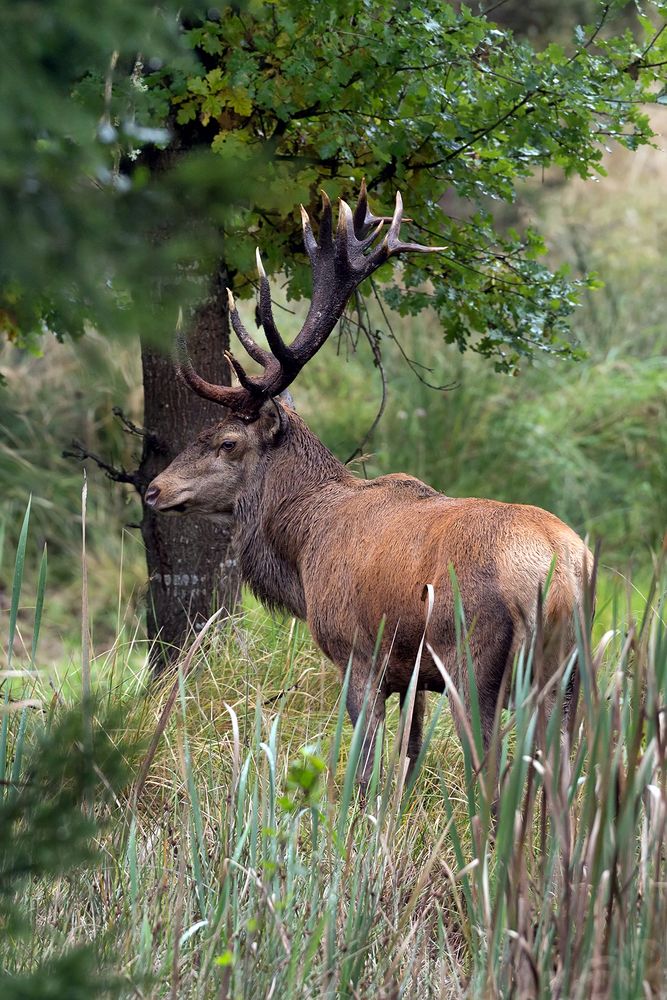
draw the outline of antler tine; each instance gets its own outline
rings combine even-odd
[[[240,342],[251,358],[260,364],[265,367],[271,362],[272,358],[271,354],[255,342],[244,326],[240,318],[233,294],[229,288],[227,290],[229,310],[229,314],[232,326]]]
[[[339,198],[339,208],[338,221],[336,235],[336,244],[341,249],[348,248],[351,243],[353,247],[358,241],[355,233],[353,213],[349,205],[344,199]]]
[[[395,207],[389,230],[387,234],[386,241],[388,247],[397,242],[402,222],[403,212],[403,205],[402,198],[400,191],[396,190]]]
[[[305,207],[301,203],[300,207],[304,244],[306,250],[310,260],[312,262],[318,249],[318,246],[313,233],[311,222]]]
[[[259,388],[255,380],[248,376],[245,370],[239,362],[230,351],[225,351],[224,355],[230,367],[236,375],[242,387],[251,393],[256,393]]]
[[[326,192],[321,190],[322,204],[322,211],[319,230],[319,250],[325,250],[331,247],[333,243],[332,220],[332,211],[331,202]]]
[[[256,248],[256,258],[260,281],[259,286],[260,293],[259,302],[259,309],[260,321],[268,341],[273,356],[281,362],[291,359],[289,351],[278,331],[273,317],[270,287],[266,273],[261,260],[260,249]]]
[[[387,250],[388,256],[396,255],[402,252],[414,252],[427,253],[443,251],[448,248],[442,246],[432,247],[410,242],[404,242],[399,239],[400,228],[403,220],[403,206],[402,197],[399,190],[397,192],[394,213],[389,230],[383,244]]]
[[[212,402],[229,407],[236,410],[245,408],[253,401],[247,390],[229,386],[222,386],[207,382],[195,370],[189,355],[185,338],[181,330],[177,326],[176,345],[176,371],[180,379],[200,397]]]
[[[366,181],[365,176],[361,182],[360,192],[354,212],[354,229],[357,239],[362,240],[366,240],[369,227],[375,225],[377,226],[373,234],[373,240],[381,229],[382,225],[385,220],[381,217],[374,215],[369,209]],[[368,237],[369,242],[372,242],[372,238]]]

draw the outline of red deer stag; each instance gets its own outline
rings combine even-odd
[[[319,237],[315,240],[307,213],[302,209],[304,242],[313,270],[312,301],[302,329],[289,347],[283,341],[274,323],[269,284],[258,253],[260,318],[271,351],[256,344],[242,324],[232,294],[228,293],[232,325],[247,353],[264,368],[261,376],[249,376],[235,357],[227,356],[241,384],[227,387],[209,383],[196,373],[181,346],[180,375],[196,393],[225,407],[223,420],[201,433],[148,487],[144,501],[156,510],[234,517],[235,545],[242,577],[262,602],[306,620],[320,649],[344,672],[353,658],[346,706],[354,724],[370,691],[365,737],[358,777],[365,788],[373,766],[375,733],[385,714],[385,698],[396,692],[404,702],[425,624],[424,585],[433,584],[435,599],[426,639],[466,697],[466,670],[458,671],[450,565],[454,567],[469,624],[484,741],[488,743],[505,672],[535,624],[538,591],[554,566],[543,615],[545,639],[560,634],[560,642],[545,643],[545,676],[554,676],[562,647],[572,641],[571,613],[583,600],[585,565],[593,562],[582,540],[554,515],[538,508],[480,499],[448,497],[412,477],[401,473],[368,480],[355,477],[319,440],[291,407],[277,399],[331,334],[355,288],[389,258],[404,252],[437,250],[399,240],[402,211],[400,194],[386,235],[379,239],[385,220],[370,213],[364,185],[354,212],[341,200],[337,231],[333,234],[331,204],[324,195]],[[443,678],[433,658],[425,656],[421,665],[407,751],[413,764],[421,747],[425,690],[443,691]],[[381,620],[386,622],[379,656],[373,657]]]

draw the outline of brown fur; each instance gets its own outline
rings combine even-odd
[[[489,740],[504,673],[535,625],[537,594],[555,564],[544,612],[546,677],[553,675],[564,647],[572,645],[571,614],[583,599],[584,565],[592,566],[592,557],[577,535],[553,515],[535,507],[478,499],[448,497],[404,473],[369,480],[356,478],[331,454],[294,411],[272,402],[265,404],[259,420],[249,424],[231,416],[204,433],[151,483],[146,499],[158,509],[174,508],[235,519],[235,546],[243,579],[263,602],[306,620],[319,647],[343,672],[353,658],[347,707],[354,723],[369,689],[372,696],[360,782],[367,783],[372,764],[374,733],[384,717],[384,700],[394,692],[405,698],[425,624],[424,585],[432,583],[436,600],[426,638],[466,697],[466,677],[458,675],[450,565],[454,568],[462,595],[475,667],[484,740]],[[443,677],[430,655],[423,656],[408,752],[413,762],[420,750],[424,690],[443,691]],[[380,655],[372,668],[376,638],[383,618],[385,625]],[[229,453],[223,449],[224,440],[235,444]]]

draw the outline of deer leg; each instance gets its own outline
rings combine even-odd
[[[379,726],[384,722],[385,714],[385,691],[381,688],[369,686],[367,676],[362,675],[357,678],[353,675],[350,679],[346,703],[347,711],[355,727],[366,702],[365,721],[365,732],[357,770],[357,779],[363,796],[365,796],[372,774],[374,764],[376,739]]]
[[[552,678],[570,657],[576,645],[576,637],[572,624],[568,622],[554,629],[543,655],[545,662],[543,677],[544,681]],[[578,657],[573,666],[563,697],[561,722],[561,753],[565,755],[569,754],[570,744],[570,730],[574,720],[571,716],[576,715],[576,705],[578,700],[580,679]],[[557,688],[553,685],[545,704],[546,717],[550,719],[558,700]]]
[[[498,702],[507,697],[512,664],[511,660],[514,631],[512,619],[504,604],[497,600],[493,615],[473,615],[475,622],[469,641],[478,702],[483,755],[487,757],[490,747]],[[463,702],[465,720],[460,718],[457,710],[453,711],[455,726],[464,747],[472,727],[471,696],[467,659],[464,655],[457,672],[457,688]],[[490,792],[492,800],[490,804],[492,815],[496,817],[498,808],[498,790],[495,786]]]
[[[488,753],[499,699],[507,697],[508,691],[503,685],[506,673],[512,666],[510,659],[512,651],[514,632],[513,622],[509,612],[503,603],[498,599],[494,608],[494,614],[484,618],[480,615],[475,624],[470,640],[470,650],[474,667],[480,718],[480,725],[484,752]],[[467,662],[463,661],[461,671],[465,678],[463,686],[469,720],[471,717]]]
[[[422,746],[423,723],[425,706],[425,701],[426,693],[422,690],[418,690],[415,695],[412,717],[408,739],[407,750],[407,755],[409,759],[407,778],[411,776]],[[407,691],[400,692],[400,705],[402,713],[407,695]]]

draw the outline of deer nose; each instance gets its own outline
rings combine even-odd
[[[144,501],[148,506],[153,507],[155,506],[158,497],[161,491],[159,487],[155,486],[149,486],[144,496]]]

